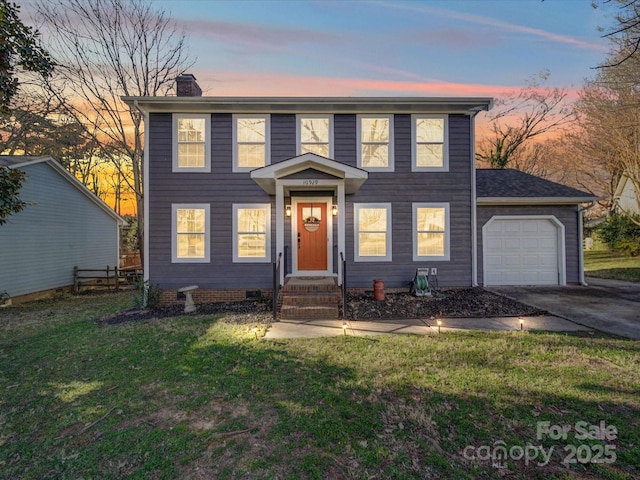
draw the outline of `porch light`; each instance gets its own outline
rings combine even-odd
[[[337,216],[338,212],[338,206],[336,205],[332,205],[332,209],[331,211],[333,216]]]
[[[286,205],[285,208],[285,213],[286,217],[291,217],[292,214],[291,205]]]

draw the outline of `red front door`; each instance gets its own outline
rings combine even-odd
[[[327,271],[327,209],[325,203],[297,203],[297,248],[298,270],[317,271]]]

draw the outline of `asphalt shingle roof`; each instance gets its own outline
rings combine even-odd
[[[513,169],[477,169],[476,174],[476,189],[478,198],[559,198],[596,197],[588,193]]]
[[[0,166],[10,167],[24,163],[41,158],[41,156],[24,156],[16,155],[0,155]]]

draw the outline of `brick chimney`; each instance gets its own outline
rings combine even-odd
[[[187,97],[202,96],[202,91],[198,84],[194,75],[190,74],[182,74],[176,78],[176,95],[180,97]]]

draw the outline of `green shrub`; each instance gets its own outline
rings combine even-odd
[[[607,245],[612,250],[618,251],[617,245],[627,248],[627,243],[640,243],[640,226],[635,223],[625,214],[617,213],[610,216],[607,221],[600,225],[598,232],[600,237]]]
[[[614,251],[619,252],[635,257],[636,256],[640,256],[640,240],[625,240],[618,242],[614,246]]]
[[[152,309],[157,307],[159,305],[162,292],[162,289],[157,285],[148,283],[150,281],[137,281],[135,284],[135,288],[137,293],[134,300],[135,307],[140,308],[148,308]]]

